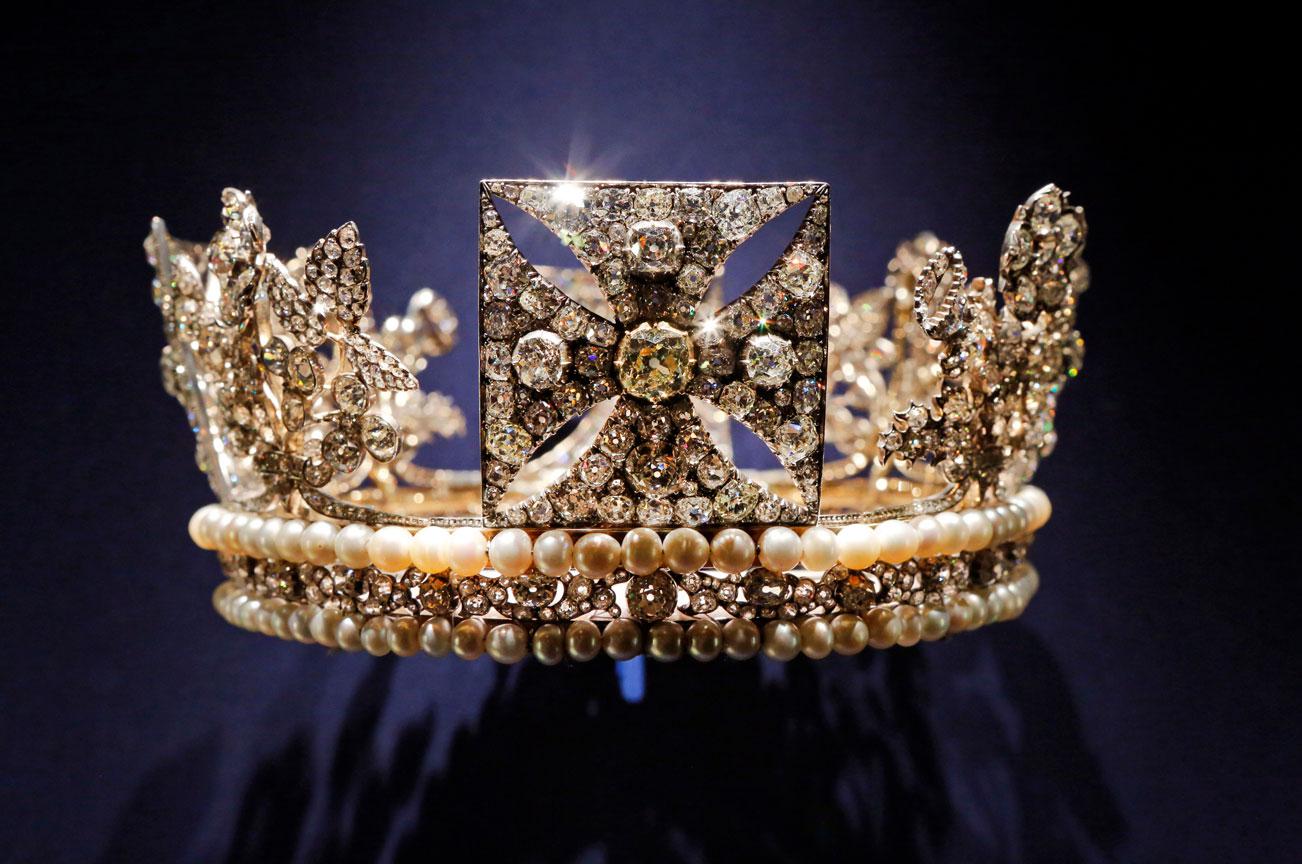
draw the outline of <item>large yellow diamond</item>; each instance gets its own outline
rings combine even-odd
[[[623,389],[630,394],[654,402],[659,402],[684,392],[691,379],[694,362],[694,348],[687,333],[663,322],[644,322],[624,336],[619,345],[615,362]]]

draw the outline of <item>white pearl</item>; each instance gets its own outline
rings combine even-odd
[[[849,569],[863,569],[877,562],[880,550],[880,543],[872,527],[864,524],[853,524],[842,528],[837,537],[840,563]]]
[[[260,556],[259,535],[263,521],[260,517],[254,516],[248,518],[241,526],[238,531],[238,545],[239,551],[246,555],[256,557]]]
[[[450,566],[453,573],[459,576],[477,575],[483,570],[487,562],[487,541],[480,529],[464,526],[452,532],[450,540]]]
[[[215,519],[211,537],[217,549],[224,552],[233,552],[234,548],[231,536],[237,515],[223,508],[220,514]]]
[[[958,513],[951,511],[945,511],[934,517],[941,530],[941,539],[936,554],[951,555],[956,555],[964,550],[968,536],[968,530],[966,524]]]
[[[880,543],[879,559],[888,563],[897,564],[909,560],[916,553],[919,541],[917,533],[911,526],[900,520],[891,519],[877,525],[874,530]]]
[[[302,536],[307,526],[302,520],[292,519],[284,522],[277,536],[276,543],[277,553],[281,559],[293,563],[301,563],[307,560],[302,544]]]
[[[813,526],[805,531],[801,537],[802,561],[804,567],[812,571],[826,571],[835,566],[839,557],[838,539],[836,533],[823,526]]]
[[[910,523],[918,536],[918,545],[915,553],[917,557],[922,558],[931,557],[940,554],[942,535],[942,528],[934,516],[924,515],[913,518]]]
[[[301,536],[301,546],[306,560],[321,567],[335,562],[335,541],[338,530],[333,524],[323,521],[314,521],[306,527]]]
[[[215,550],[220,548],[221,540],[221,535],[227,516],[226,510],[219,505],[210,505],[212,509],[206,515],[202,529],[203,535],[209,543],[209,549]]]
[[[410,552],[413,563],[421,570],[432,574],[447,571],[450,561],[450,550],[451,536],[447,529],[437,526],[427,526],[416,533],[412,542]]]
[[[759,546],[759,560],[765,568],[779,572],[785,572],[794,568],[799,564],[802,553],[801,537],[789,528],[780,526],[768,528],[761,536]]]
[[[276,545],[278,534],[285,521],[278,517],[272,517],[263,521],[262,525],[259,531],[258,544],[262,557],[270,559],[278,559],[279,555]]]
[[[490,563],[502,576],[510,577],[519,576],[528,570],[532,562],[532,546],[530,538],[524,530],[517,528],[510,528],[498,532],[489,543],[488,551]]]
[[[537,538],[533,546],[533,558],[536,568],[547,576],[559,577],[568,572],[573,562],[573,542],[567,531],[557,529],[545,532]]]
[[[363,568],[372,563],[366,546],[374,532],[369,526],[358,523],[351,523],[340,529],[335,539],[335,551],[337,560],[342,564],[351,568]]]
[[[993,536],[993,525],[989,517],[983,509],[973,509],[962,512],[962,518],[968,530],[968,535],[964,548],[968,551],[977,551],[987,548]]]
[[[194,512],[189,521],[187,527],[190,538],[199,548],[211,550],[213,547],[207,533],[207,526],[210,509],[213,505],[207,505]]]
[[[403,573],[411,564],[412,535],[409,530],[401,526],[389,525],[380,528],[371,535],[367,542],[367,551],[373,565],[386,573]]]
[[[1030,530],[1035,531],[1047,523],[1052,513],[1052,505],[1046,493],[1038,487],[1029,485],[1022,488],[1017,495],[1026,507],[1031,518]]]
[[[240,532],[250,519],[250,515],[243,513],[234,513],[231,519],[224,524],[222,535],[224,551],[238,555],[241,551],[239,536]]]

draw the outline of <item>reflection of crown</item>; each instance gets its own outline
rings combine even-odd
[[[196,434],[198,460],[221,501],[196,512],[189,529],[199,546],[218,551],[227,578],[214,595],[218,610],[236,624],[289,638],[375,653],[489,654],[498,660],[649,656],[816,657],[933,639],[1020,614],[1039,582],[1025,555],[1032,533],[1049,519],[1049,499],[1027,481],[1057,441],[1053,421],[1059,390],[1080,368],[1083,343],[1074,328],[1076,298],[1087,287],[1084,214],[1055,186],[1044,187],[1017,210],[1005,238],[997,280],[968,278],[961,254],[927,234],[900,246],[883,287],[849,298],[828,276],[829,189],[822,183],[704,184],[485,181],[480,190],[480,426],[482,458],[480,475],[422,467],[411,458],[420,444],[464,432],[464,418],[447,397],[421,390],[416,375],[453,343],[458,325],[445,301],[426,289],[377,329],[370,316],[371,266],[356,226],[348,222],[290,260],[277,259],[250,193],[223,193],[224,227],[206,248],[172,239],[159,219],[146,242],[168,339],[162,364],[165,387],[185,406]],[[793,239],[769,271],[738,298],[723,303],[720,276],[725,259],[770,219],[797,206],[806,210]],[[584,269],[535,268],[520,251],[502,218],[507,209],[524,211],[564,241]],[[767,444],[781,468],[746,472],[732,459],[731,432],[743,428]]]

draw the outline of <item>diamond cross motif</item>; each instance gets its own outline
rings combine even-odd
[[[566,526],[811,524],[818,516],[823,457],[828,306],[828,187],[822,183],[630,183],[502,180],[480,184],[480,400],[484,521],[488,525]],[[612,313],[609,319],[573,299],[527,260],[504,225],[495,198],[510,203],[539,221],[564,242],[595,280]],[[772,218],[805,200],[810,207],[790,244],[770,270],[741,296],[709,315],[701,305],[712,280],[732,251]],[[793,483],[794,501],[745,476],[715,445],[693,400],[715,404],[757,435],[774,453]],[[512,501],[508,488],[531,457],[570,421],[613,399],[613,404],[591,443],[558,478],[522,500]]]

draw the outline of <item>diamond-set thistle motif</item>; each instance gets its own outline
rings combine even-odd
[[[823,395],[826,365],[828,192],[824,184],[665,184],[520,181],[486,181],[481,188],[481,403],[485,523],[491,525],[623,525],[811,523],[818,514],[822,458]],[[571,298],[524,259],[503,223],[494,199],[504,200],[535,217],[563,241],[595,279],[613,314],[612,321]],[[768,273],[738,299],[711,313],[701,304],[711,279],[730,253],[772,217],[809,198],[810,207],[792,242]],[[692,400],[713,403],[761,437],[789,473],[800,500],[790,502],[743,475],[712,441]],[[616,402],[592,444],[554,483],[512,504],[506,490],[534,452],[573,419],[612,397]]]

